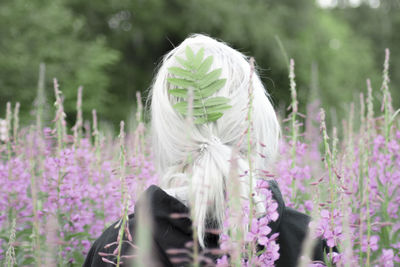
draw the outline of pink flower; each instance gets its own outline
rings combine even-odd
[[[217,262],[216,266],[219,267],[227,267],[231,266],[229,264],[228,258],[225,254],[222,258],[218,259],[217,258]]]
[[[378,246],[379,236],[373,235],[372,237],[371,235],[369,242],[369,246],[372,251],[374,251],[378,250]],[[367,247],[368,243],[367,238],[365,235],[362,244],[362,251],[365,252],[367,251]]]
[[[382,251],[382,255],[380,259],[380,261],[384,267],[393,267],[394,265],[394,253],[392,249],[383,249]]]

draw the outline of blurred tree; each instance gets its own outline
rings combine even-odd
[[[319,95],[324,103],[337,107],[339,114],[346,114],[342,104],[351,100],[356,91],[364,90],[366,78],[380,74],[381,68],[374,61],[372,45],[367,36],[358,33],[346,19],[329,10],[320,9],[314,0],[283,0],[279,1],[265,0],[201,0],[105,0],[91,1],[69,0],[43,0],[32,2],[20,0],[7,0],[0,5],[0,31],[6,33],[0,42],[1,95],[14,101],[21,99],[22,91],[11,93],[10,88],[35,88],[38,62],[45,61],[49,66],[49,77],[58,76],[68,101],[74,101],[78,83],[84,86],[84,106],[87,110],[95,107],[102,112],[101,117],[115,122],[126,118],[135,102],[135,90],[144,91],[148,89],[161,56],[185,39],[190,33],[204,33],[227,42],[235,48],[256,59],[263,79],[276,105],[289,103],[288,76],[288,58],[295,58],[300,107],[303,112],[309,99],[309,88],[312,83],[319,88]],[[312,82],[312,66],[318,69],[318,85]],[[25,95],[25,102],[30,101],[34,91]],[[281,42],[283,49],[278,45],[277,38]],[[66,110],[72,110],[72,102]]]
[[[75,111],[77,89],[79,85],[84,85],[84,103],[83,108],[87,117],[92,109],[97,108],[101,114],[101,108],[110,94],[107,90],[109,85],[110,77],[106,72],[107,67],[116,62],[120,54],[115,50],[106,47],[106,38],[100,34],[94,37],[87,38],[86,34],[87,26],[85,18],[78,16],[67,8],[64,0],[41,0],[35,1],[13,0],[2,0],[0,4],[0,31],[1,35],[0,44],[0,105],[4,107],[6,101],[21,102],[22,112],[25,119],[33,119],[27,115],[36,96],[39,65],[43,61],[46,65],[46,95],[54,100],[52,81],[53,77],[57,77],[65,97],[65,110],[72,115]]]
[[[261,70],[262,77],[275,102],[289,103],[287,59],[283,54],[276,40],[276,36],[280,39],[287,54],[295,59],[297,78],[302,111],[308,100],[309,86],[311,82],[311,67],[313,63],[318,66],[320,95],[324,104],[332,104],[340,109],[341,103],[352,100],[354,92],[364,87],[365,79],[376,72],[368,40],[357,35],[344,21],[334,16],[328,11],[320,9],[312,0],[284,0],[280,1],[264,0],[222,0],[218,1],[208,0],[197,1],[191,0],[106,1],[99,1],[95,3],[88,1],[70,0],[70,7],[77,13],[88,19],[88,33],[94,37],[98,34],[107,35],[108,45],[124,54],[119,65],[114,65],[111,71],[112,75],[113,101],[118,101],[121,108],[113,111],[114,118],[123,118],[128,106],[135,102],[135,90],[145,90],[150,86],[154,70],[162,55],[185,39],[190,33],[204,33],[223,40],[248,55],[254,56]]]
[[[400,106],[400,75],[400,36],[398,32],[400,28],[400,0],[390,0],[380,1],[376,0],[374,1],[363,1],[361,5],[355,8],[337,8],[331,11],[333,14],[344,19],[352,28],[356,32],[361,36],[369,39],[372,44],[372,53],[375,67],[381,73],[383,67],[385,48],[390,48],[390,66],[391,90],[395,108]],[[375,91],[379,92],[380,87],[381,77],[376,79]],[[382,95],[378,92],[378,96]]]

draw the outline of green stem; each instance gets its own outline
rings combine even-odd
[[[251,131],[252,127],[252,110],[253,96],[253,92],[252,79],[254,71],[254,60],[252,57],[250,60],[250,71],[249,86],[249,104],[247,118],[248,118],[247,141],[247,157],[249,168],[249,230],[252,226],[253,212],[254,208],[253,195],[253,167],[251,155],[252,155]],[[250,262],[252,261],[253,243],[250,243],[249,248],[248,254],[249,258],[248,261]]]
[[[291,166],[292,170],[295,166],[296,162],[296,145],[298,137],[297,116],[298,110],[297,93],[296,88],[294,68],[294,64],[295,64],[293,59],[290,59],[289,79],[290,81],[291,101],[291,108],[292,112],[291,117],[291,140],[292,144],[291,153],[292,161]],[[295,177],[293,177],[291,185],[292,189],[292,199],[293,203],[295,202],[296,192],[297,191],[296,186],[296,182],[294,178]]]
[[[328,170],[329,186],[330,206],[329,204],[330,210],[330,219],[331,229],[333,232],[334,228],[334,220],[333,216],[334,204],[334,186],[332,170],[332,153],[331,155],[328,139],[329,141],[329,137],[327,134],[325,119],[325,113],[323,109],[322,108],[320,114],[321,120],[321,126],[323,137],[324,146],[325,152],[325,160],[326,166]],[[332,262],[332,256],[333,248],[331,247],[329,248],[330,258],[330,262]]]
[[[117,265],[115,266],[119,267],[121,262],[121,251],[122,247],[123,237],[124,230],[126,226],[128,214],[128,198],[126,190],[125,167],[125,163],[126,159],[125,154],[125,147],[124,140],[125,136],[124,127],[124,123],[125,122],[121,121],[120,126],[120,136],[119,134],[120,142],[120,170],[121,174],[120,178],[121,182],[121,203],[123,208],[122,213],[122,217],[120,226],[118,234],[118,240]]]

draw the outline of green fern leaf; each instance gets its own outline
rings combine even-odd
[[[199,81],[198,85],[200,88],[204,88],[208,86],[212,83],[218,80],[218,79],[222,72],[222,69],[217,69],[207,74]]]
[[[196,124],[202,124],[208,122],[213,122],[217,120],[224,115],[222,114],[224,113],[213,113],[215,114],[208,115],[207,119],[206,117],[201,117],[197,118],[194,122]]]
[[[177,97],[186,98],[187,96],[187,94],[188,90],[186,89],[170,89],[169,92],[170,94],[175,96]]]
[[[208,107],[216,105],[220,105],[227,104],[229,101],[229,99],[224,97],[213,97],[208,99],[204,102],[204,106]]]
[[[201,124],[209,122],[214,122],[222,116],[224,111],[232,107],[229,103],[230,99],[220,96],[210,97],[226,85],[226,79],[219,79],[222,73],[222,69],[221,68],[210,70],[213,62],[213,57],[209,56],[204,59],[204,48],[199,49],[197,53],[195,53],[188,45],[185,50],[186,59],[176,56],[176,60],[183,67],[172,67],[168,68],[169,73],[175,76],[167,79],[170,84],[178,88],[171,89],[167,90],[170,94],[183,100],[173,105],[174,109],[179,113],[183,115],[188,115],[188,104],[187,100],[189,87],[193,90],[193,99],[192,111],[191,113],[195,119],[194,124]]]
[[[178,56],[175,57],[178,62],[184,67],[189,70],[193,69],[192,68],[190,64],[185,60]]]
[[[185,50],[186,55],[188,63],[189,62],[194,62],[195,56],[193,51],[188,45]]]
[[[177,110],[177,111],[183,115],[187,115],[188,113],[188,103],[186,102],[180,102],[172,106]],[[203,107],[198,107],[200,108],[193,108],[192,111],[192,115],[195,116],[202,116],[204,113]]]
[[[181,68],[177,67],[171,67],[167,69],[170,73],[176,75],[174,76],[179,76],[185,79],[190,81],[194,81],[195,79],[194,75],[191,72]]]
[[[167,81],[172,84],[176,86],[187,88],[191,87],[195,84],[193,82],[188,80],[177,78],[168,78]]]
[[[209,97],[217,91],[224,87],[225,83],[226,83],[226,79],[220,79],[211,84],[206,88],[201,89],[201,94],[203,98]]]
[[[196,124],[203,124],[208,122],[208,118],[206,117],[199,117],[195,119],[194,122]]]
[[[208,121],[211,122],[218,120],[219,118],[223,116],[223,113],[216,113],[208,115]]]
[[[207,108],[207,110],[206,110],[208,115],[210,115],[214,113],[218,113],[228,109],[232,107],[231,105],[217,105],[219,106],[215,106]]]
[[[196,75],[197,78],[201,79],[209,70],[213,62],[213,58],[214,57],[210,56],[203,61],[197,70]]]
[[[188,106],[187,102],[179,102],[172,106],[177,110],[177,111],[183,115],[187,115],[188,113]],[[204,110],[201,108],[193,108],[192,111],[192,115],[195,116],[200,116],[204,114]]]
[[[193,65],[194,69],[199,69],[199,66],[200,68],[202,61],[203,63],[204,53],[204,48],[201,48],[196,55],[194,59]]]

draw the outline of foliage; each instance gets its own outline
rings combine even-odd
[[[6,0],[0,2],[0,30],[1,34],[0,47],[0,105],[4,106],[7,101],[21,102],[23,121],[30,120],[29,113],[36,95],[39,66],[41,62],[46,63],[46,78],[45,83],[47,96],[53,96],[51,83],[54,76],[58,78],[64,90],[65,100],[65,108],[68,113],[75,112],[75,102],[78,86],[83,84],[85,101],[84,109],[85,115],[89,115],[93,108],[105,105],[107,100],[110,96],[109,87],[110,77],[107,73],[107,68],[118,60],[120,54],[107,46],[105,36],[99,35],[93,38],[87,38],[85,31],[87,27],[86,19],[73,13],[66,6],[66,0],[42,0],[38,1],[12,0]],[[107,111],[102,109],[100,113],[102,114]],[[53,102],[49,98],[48,102]]]
[[[391,79],[394,84],[399,84],[400,80],[400,72],[398,71],[400,67],[400,50],[398,49],[400,40],[395,29],[400,29],[400,16],[398,15],[400,11],[400,2],[397,0],[386,0],[381,2],[378,8],[370,8],[367,3],[365,3],[355,8],[337,8],[332,11],[333,15],[343,19],[347,24],[351,25],[354,30],[358,35],[368,39],[371,44],[371,54],[374,60],[375,68],[378,69],[381,67],[379,63],[383,61],[384,55],[383,51],[387,48],[389,48],[391,52],[391,66],[392,72]],[[400,105],[400,90],[393,90],[393,104],[396,106]],[[359,23],[360,20],[364,23]]]
[[[64,90],[67,114],[74,115],[74,102],[77,87],[82,84],[85,99],[84,118],[88,118],[88,112],[95,107],[102,107],[99,111],[103,119],[116,123],[126,117],[127,112],[135,103],[135,91],[145,92],[150,85],[154,68],[161,56],[192,33],[200,32],[224,40],[240,51],[250,53],[255,57],[263,79],[276,105],[284,106],[291,101],[286,91],[287,85],[288,57],[296,58],[299,87],[300,112],[305,113],[306,103],[319,96],[324,104],[330,104],[340,117],[346,114],[343,104],[353,100],[355,94],[360,91],[367,76],[376,73],[381,67],[373,62],[381,62],[383,48],[389,41],[393,54],[393,67],[397,68],[397,39],[393,37],[396,21],[395,8],[387,14],[382,12],[381,18],[392,21],[381,31],[381,24],[375,16],[382,10],[383,6],[376,9],[367,8],[364,12],[346,7],[347,16],[338,16],[336,10],[325,10],[318,7],[314,1],[304,0],[265,1],[255,0],[190,1],[182,0],[115,1],[43,0],[34,2],[24,0],[12,1],[8,0],[1,3],[0,30],[2,34],[0,57],[0,92],[2,101],[20,101],[23,105],[22,116],[26,116],[34,95],[39,62],[47,63],[46,85],[54,77],[58,77]],[[379,84],[378,78],[375,74],[371,79],[374,89]],[[347,79],[350,71],[353,79]],[[398,79],[395,71],[393,79]]]

